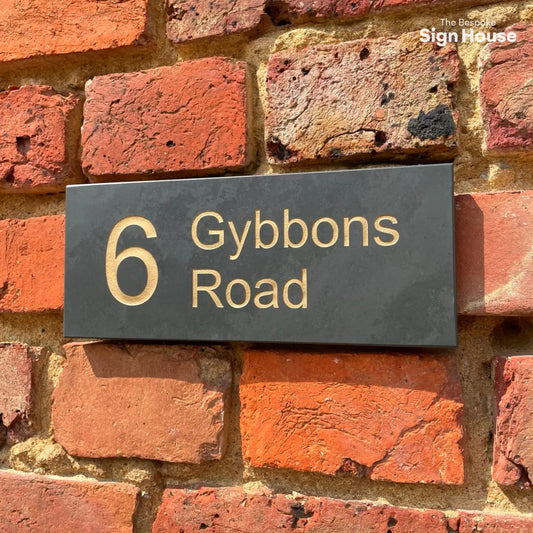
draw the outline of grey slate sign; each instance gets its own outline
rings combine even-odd
[[[424,347],[451,347],[456,345],[453,201],[453,172],[451,164],[428,165],[259,176],[207,178],[68,186],[67,191],[64,336],[68,337],[153,340],[282,342]]]

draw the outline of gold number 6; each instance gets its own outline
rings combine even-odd
[[[157,264],[153,256],[145,249],[138,247],[129,247],[116,256],[116,250],[119,238],[122,232],[127,228],[131,226],[137,226],[143,229],[147,238],[154,238],[158,236],[152,223],[145,218],[138,216],[130,216],[119,221],[113,228],[111,232],[107,243],[105,268],[106,272],[106,278],[109,290],[115,299],[124,305],[133,306],[141,305],[150,299],[156,289],[158,282],[158,269]],[[124,293],[119,286],[117,276],[119,266],[126,258],[134,257],[139,259],[144,263],[147,273],[147,280],[146,285],[142,292],[137,295],[131,296]]]

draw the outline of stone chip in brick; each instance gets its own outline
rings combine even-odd
[[[241,488],[221,487],[195,490],[169,489],[165,490],[162,503],[153,527],[152,533],[162,533],[172,531],[193,531],[202,530],[210,533],[235,531],[251,533],[260,533],[282,531],[293,531],[324,533],[390,533],[407,533],[418,532],[447,533],[445,516],[441,511],[409,509],[348,500],[346,501],[323,497],[293,497],[283,494],[274,494],[267,492],[244,492]]]
[[[0,92],[0,190],[18,192],[56,192],[64,189],[66,184],[80,180],[76,164],[76,147],[72,146],[72,140],[77,141],[79,125],[76,119],[80,101],[72,95],[62,96],[47,86],[33,86],[29,85]]]

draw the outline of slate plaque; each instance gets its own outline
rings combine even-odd
[[[430,165],[259,176],[210,178],[68,186],[67,191],[65,300],[64,333],[65,337],[155,340],[242,341],[434,347],[456,346],[453,203],[453,172],[451,164]]]

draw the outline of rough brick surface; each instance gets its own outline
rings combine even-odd
[[[533,234],[531,230],[533,223],[533,191],[486,193],[456,196],[456,252],[458,308],[461,313],[470,314],[531,315],[533,311],[533,293],[530,289],[533,285]]]
[[[240,390],[242,407],[241,424],[243,454],[247,462],[256,467],[279,467],[330,474],[351,474],[389,481],[459,484],[463,482],[462,427],[462,406],[459,383],[452,356],[362,353],[301,353],[294,351],[247,350],[244,354],[244,365]]]
[[[487,150],[505,152],[518,150],[530,151],[533,146],[533,94],[531,76],[533,69],[533,25],[519,24],[508,29],[517,35],[517,43],[499,43],[488,45],[482,64],[481,91],[482,110],[485,124]]]
[[[452,89],[459,75],[457,52],[452,46],[436,49],[430,44],[421,43],[419,33],[409,33],[393,39],[367,39],[341,44],[310,47],[301,51],[283,51],[272,56],[268,64],[266,129],[268,158],[271,163],[289,163],[321,159],[326,160],[370,156],[377,154],[394,155],[404,158],[412,154],[432,156],[439,159],[452,157],[456,144],[456,114],[452,107]]]
[[[34,392],[33,387],[33,376],[34,366],[43,352],[43,348],[32,348],[24,344],[16,343],[0,343],[0,426],[4,426],[11,441],[15,442],[27,438],[31,431],[31,422],[30,418],[33,405]]]
[[[73,181],[75,171],[73,161],[76,153],[68,147],[69,135],[75,137],[74,128],[79,126],[74,122],[75,110],[79,103],[78,99],[72,96],[65,97],[58,94],[49,86],[25,86],[0,93],[0,189],[29,192],[52,192],[63,189],[66,184]]]
[[[83,52],[113,48],[144,43],[147,12],[147,0],[111,0],[103,1],[83,0],[15,0],[2,0],[2,8],[0,12],[0,63],[37,56]]]
[[[242,168],[247,162],[245,63],[225,58],[207,58],[131,74],[114,74],[95,78],[86,88],[85,119],[82,135],[83,153],[83,167],[86,174],[93,178],[109,176],[131,176],[147,174],[167,175],[178,172],[203,173]]]
[[[0,474],[0,530],[6,533],[32,532],[37,533],[61,533],[68,532],[89,533],[131,533],[133,527],[132,518],[135,511],[139,489],[130,485],[119,483],[104,483],[92,481],[82,481],[29,474],[24,474],[2,470]]]
[[[274,25],[281,26],[313,20],[346,18],[355,19],[377,12],[386,11],[390,8],[402,8],[415,6],[420,4],[427,5],[478,5],[492,3],[497,0],[382,0],[344,1],[330,0],[267,0],[166,0],[166,7],[168,15],[167,33],[170,40],[177,43],[190,40],[251,30],[259,26],[263,18],[269,18]]]
[[[90,457],[137,457],[167,461],[196,463],[221,458],[225,445],[224,415],[226,398],[231,382],[230,362],[215,356],[211,349],[194,346],[93,343],[66,344],[67,359],[53,398],[52,420],[56,440],[72,455]]]
[[[365,502],[334,500],[330,498],[301,497],[293,498],[286,495],[257,492],[247,493],[238,488],[224,488],[205,488],[195,491],[188,490],[168,489],[163,493],[163,501],[153,528],[153,533],[176,531],[186,533],[201,530],[209,533],[235,531],[253,533],[271,533],[279,531],[293,531],[324,533],[404,533],[418,532],[447,533],[444,514],[439,511],[423,511],[372,504]]]
[[[494,367],[496,399],[493,462],[493,479],[497,482],[504,485],[515,485],[521,488],[530,488],[533,475],[533,356],[521,356],[517,357],[495,357]]]
[[[23,220],[15,219],[0,220],[0,312],[34,312],[63,309],[64,281],[64,215],[54,215]]]
[[[472,512],[460,512],[457,517],[449,518],[449,533],[530,533],[533,529],[533,518],[508,515],[498,515],[484,514]]]

